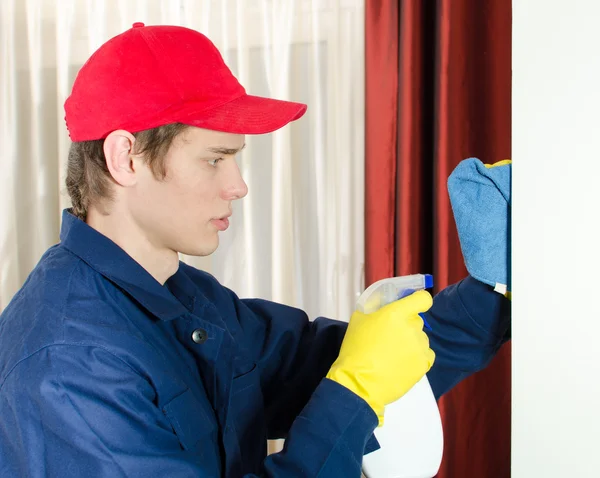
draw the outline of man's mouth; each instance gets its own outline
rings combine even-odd
[[[229,218],[232,214],[228,214],[219,218],[212,219],[211,222],[219,231],[225,231],[229,226]]]

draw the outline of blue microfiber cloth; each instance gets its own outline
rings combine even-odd
[[[510,262],[511,258],[511,231],[510,227],[511,205],[511,173],[512,165],[509,159],[492,165],[486,165],[476,158],[463,159],[448,178],[448,191],[466,267],[470,275],[476,279],[492,286],[502,293],[511,292]]]

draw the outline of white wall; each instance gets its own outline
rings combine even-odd
[[[512,440],[513,478],[571,478],[600,476],[600,250],[600,2],[593,0],[513,0],[513,209],[513,436]]]

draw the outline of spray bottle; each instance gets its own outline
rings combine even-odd
[[[443,432],[440,414],[431,386],[425,376],[400,399],[386,407],[384,425],[376,429],[374,433],[381,448],[363,457],[363,473],[368,478],[431,478],[436,475],[441,464],[443,449]],[[362,293],[357,302],[357,310],[367,314],[372,313],[389,303],[407,296],[418,290],[433,287],[433,276],[425,274],[409,275],[381,280],[373,284]],[[425,320],[425,328],[429,326]]]

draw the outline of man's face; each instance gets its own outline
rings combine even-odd
[[[139,178],[135,188],[131,188],[127,200],[133,219],[144,233],[153,246],[159,249],[168,249],[189,255],[204,256],[213,253],[219,245],[218,233],[228,227],[228,218],[232,211],[232,201],[243,198],[249,192],[241,175],[234,155],[244,147],[245,136],[190,127],[175,139],[165,159],[166,176],[163,180],[155,178],[149,166],[137,159],[137,172]]]

